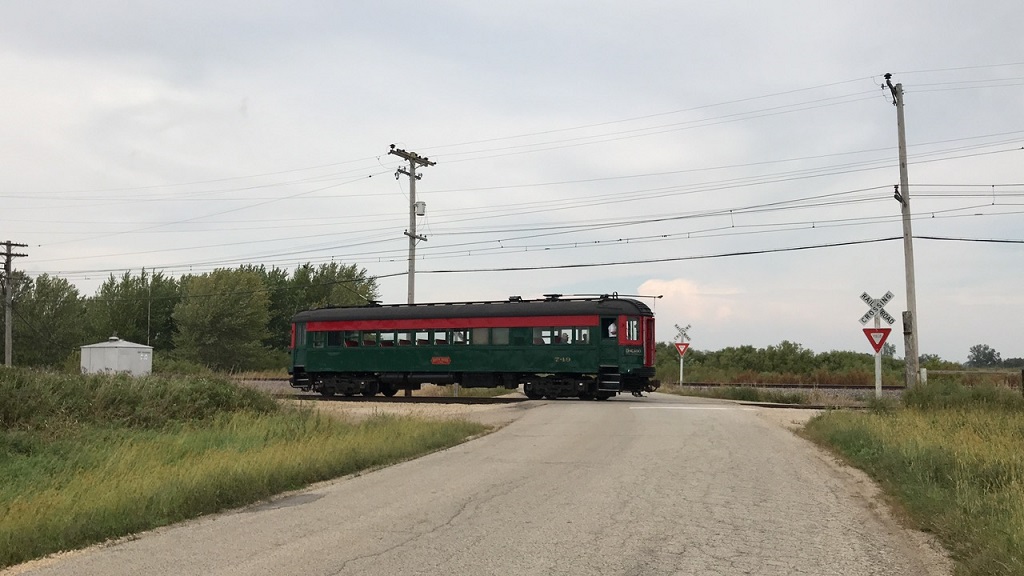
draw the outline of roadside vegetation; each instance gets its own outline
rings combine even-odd
[[[82,376],[23,369],[0,370],[0,563],[0,568],[63,550],[73,549],[206,514],[246,505],[311,483],[401,461],[453,445],[485,430],[485,426],[461,420],[431,421],[382,415],[351,422],[310,410],[279,405],[268,396],[213,375],[133,378],[107,375]]]
[[[950,552],[956,564],[956,574],[967,576],[1024,574],[1024,398],[1018,390],[988,385],[966,386],[947,378],[907,391],[900,402],[880,402],[871,411],[828,411],[810,421],[803,432],[808,438],[834,451],[849,463],[867,472],[880,484],[896,508],[904,513],[910,524],[935,535]]]
[[[814,352],[795,342],[784,341],[776,345],[759,348],[752,346],[730,347],[715,351],[689,349],[684,358],[684,384],[710,383],[742,385],[761,384],[790,384],[832,386],[862,386],[875,385],[874,354],[843,351]],[[677,383],[679,378],[679,356],[674,346],[668,343],[658,343],[656,358],[656,377],[664,383]],[[901,386],[904,381],[904,362],[893,356],[894,348],[883,349],[882,360],[882,383],[886,386]],[[922,360],[922,367],[932,370],[961,368],[960,364],[945,361],[933,356],[924,356]]]

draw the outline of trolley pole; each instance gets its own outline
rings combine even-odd
[[[5,247],[4,258],[4,292],[5,312],[4,316],[5,322],[5,366],[10,367],[12,364],[12,307],[13,297],[12,274],[12,260],[16,257],[26,257],[27,254],[16,253],[12,252],[12,247],[27,247],[27,244],[14,243],[8,240],[1,244]]]
[[[427,241],[426,237],[416,233],[417,204],[416,199],[416,181],[422,177],[416,170],[417,165],[424,166],[432,166],[436,163],[413,152],[408,152],[402,149],[398,149],[392,144],[389,153],[400,157],[408,161],[409,165],[408,169],[401,167],[396,170],[396,179],[400,173],[410,177],[410,190],[409,227],[404,233],[409,239],[408,274],[408,295],[407,304],[415,304],[415,256],[416,244],[418,240]]]
[[[898,83],[894,86],[891,82],[891,74],[887,73],[884,77],[893,97],[893,103],[897,110],[897,120],[899,153],[900,185],[894,196],[901,204],[905,260],[907,303],[909,314],[904,314],[905,356],[905,386],[909,388],[916,385],[920,371],[919,362],[919,324],[916,301],[915,269],[913,251],[910,201],[909,182],[907,162],[903,94],[902,84]]]

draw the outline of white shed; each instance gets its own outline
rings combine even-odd
[[[118,372],[127,372],[135,376],[149,375],[152,370],[152,347],[126,341],[113,336],[105,342],[81,346],[81,369],[83,373]]]

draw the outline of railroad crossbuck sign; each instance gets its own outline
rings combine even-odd
[[[895,323],[895,319],[884,309],[884,305],[891,301],[894,296],[891,291],[887,291],[885,295],[879,299],[874,299],[866,292],[862,293],[861,299],[870,306],[869,310],[860,318],[860,323],[865,324],[871,319],[877,315],[891,325]]]
[[[681,358],[684,355],[687,350],[689,346],[689,343],[675,343],[675,346]]]

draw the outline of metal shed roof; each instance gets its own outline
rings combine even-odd
[[[139,344],[124,340],[117,337],[111,337],[105,342],[98,343],[87,345],[83,345],[82,348],[142,348],[151,349],[152,347],[147,345]]]

